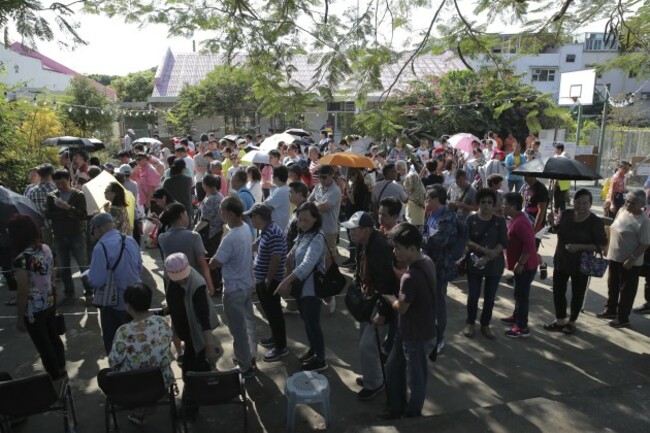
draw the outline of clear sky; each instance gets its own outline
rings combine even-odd
[[[62,49],[55,43],[38,42],[37,51],[82,74],[94,73],[112,75],[123,75],[159,66],[169,46],[173,52],[192,52],[192,41],[180,38],[168,39],[166,26],[150,24],[140,30],[137,25],[125,23],[117,17],[110,19],[104,16],[89,15],[79,13],[76,17],[81,26],[79,32],[89,45],[77,47],[74,51]],[[434,12],[430,9],[423,9],[412,13],[415,31],[426,28]],[[582,31],[602,31],[603,24],[597,23]],[[207,36],[197,35],[197,51],[199,47],[199,42]],[[489,30],[497,32],[504,31],[503,26]],[[512,32],[517,30],[511,26],[507,31]]]

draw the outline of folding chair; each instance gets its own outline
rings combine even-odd
[[[227,404],[241,405],[243,409],[244,420],[243,421],[244,432],[247,432],[247,402],[246,391],[243,380],[238,370],[234,369],[229,371],[193,372],[187,372],[184,379],[184,392],[183,399],[190,400],[199,407]],[[184,419],[184,431],[188,433],[187,418]]]
[[[50,375],[46,373],[41,373],[30,377],[13,379],[8,374],[2,374],[0,381],[0,431],[4,433],[10,433],[12,429],[12,420],[52,411],[61,411],[63,418],[64,433],[74,433],[77,422],[74,404],[68,378],[62,379],[61,388],[58,395]]]
[[[172,424],[172,431],[176,433],[176,411],[174,389],[173,385],[166,388],[161,368],[156,367],[120,372],[110,372],[106,374],[104,383],[102,387],[106,397],[105,412],[105,423],[106,433],[110,433],[110,418],[112,417],[115,430],[119,430],[116,413],[120,411],[124,411],[156,406],[169,405]]]

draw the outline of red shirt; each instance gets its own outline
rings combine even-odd
[[[508,270],[513,270],[521,255],[526,252],[530,254],[524,266],[524,271],[536,269],[538,265],[538,261],[536,249],[535,236],[532,224],[528,217],[522,212],[511,221],[508,227],[508,245],[506,251],[506,261]]]

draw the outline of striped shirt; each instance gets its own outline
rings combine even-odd
[[[34,203],[36,208],[43,217],[44,225],[45,228],[49,228],[51,225],[49,220],[45,216],[45,212],[48,208],[47,203],[47,198],[48,194],[57,190],[56,185],[52,182],[43,181],[30,190],[27,196]]]
[[[256,242],[258,248],[253,267],[256,281],[263,282],[267,276],[272,255],[280,254],[280,262],[276,273],[273,279],[279,282],[283,280],[287,253],[287,244],[285,236],[282,230],[275,222],[272,222],[264,228]]]

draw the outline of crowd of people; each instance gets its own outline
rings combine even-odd
[[[233,339],[234,362],[245,380],[257,375],[257,345],[266,347],[262,362],[279,362],[288,355],[286,314],[300,314],[310,350],[299,356],[304,371],[327,371],[326,344],[320,318],[323,304],[334,313],[337,297],[319,298],[316,293],[315,273],[326,273],[334,262],[351,270],[357,298],[346,297],[346,305],[359,324],[359,400],[371,400],[386,388],[388,399],[387,418],[420,416],[426,395],[427,362],[442,352],[446,342],[448,284],[463,275],[467,280],[467,312],[463,336],[474,338],[477,328],[486,339],[498,338],[490,324],[497,291],[503,278],[514,287],[514,311],[499,320],[508,325],[504,336],[523,339],[532,333],[528,322],[530,286],[537,273],[547,279],[547,265],[537,252],[547,225],[559,238],[553,260],[553,297],[556,317],[541,327],[550,332],[574,333],[589,279],[580,269],[583,256],[605,251],[609,262],[609,295],[605,310],[598,314],[616,328],[627,327],[650,238],[648,190],[626,190],[625,177],[630,165],[624,162],[608,184],[606,208],[614,220],[607,235],[603,221],[592,212],[593,197],[587,189],[577,190],[570,209],[566,181],[552,181],[549,187],[535,177],[519,176],[513,171],[539,156],[539,140],[532,133],[519,142],[511,133],[503,140],[492,131],[472,144],[472,152],[462,152],[450,146],[445,135],[433,143],[425,137],[412,145],[402,136],[384,148],[352,135],[335,143],[331,133],[323,131],[319,142],[281,142],[268,153],[268,164],[250,164],[242,160],[248,152],[257,151],[264,137],[248,135],[229,141],[204,133],[196,143],[189,137],[172,139],[172,147],[133,144],[130,130],[117,157],[119,164],[103,163],[83,152],[62,152],[58,169],[47,163],[38,167],[25,193],[43,218],[40,226],[27,216],[15,215],[8,223],[9,248],[2,265],[10,288],[16,290],[17,330],[28,331],[47,371],[55,380],[66,376],[64,345],[55,329],[56,307],[76,299],[71,257],[81,271],[86,305],[92,305],[94,292],[113,280],[118,294],[117,304],[99,308],[103,342],[111,370],[127,370],[160,365],[167,383],[173,381],[170,364],[176,360],[185,372],[211,370],[219,354],[213,331],[219,323],[211,296],[222,296],[225,321]],[[171,323],[150,312],[153,289],[142,283],[142,248],[158,248],[164,262],[165,302],[159,315],[170,315]],[[105,206],[89,216],[83,191],[104,170],[116,177],[105,190]],[[323,155],[340,152],[363,153],[375,163],[375,170],[319,164]],[[255,295],[268,322],[268,335],[258,340],[253,309]],[[646,276],[646,303],[634,311],[650,314],[650,287]],[[58,299],[53,283],[58,272],[63,285],[63,299]],[[342,228],[347,232],[348,254],[340,254]],[[198,409],[184,399],[184,415],[192,418]],[[569,278],[573,289],[568,318],[566,295]],[[142,413],[132,413],[131,421],[142,424]],[[556,157],[566,157],[562,144],[556,146]],[[106,370],[98,378],[101,388]]]

